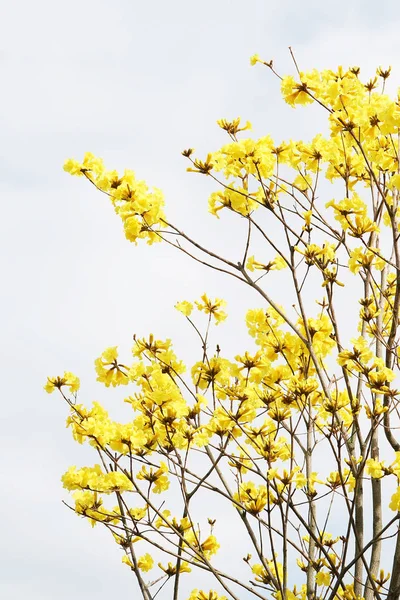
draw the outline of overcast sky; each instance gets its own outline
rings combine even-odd
[[[249,56],[257,52],[267,60],[273,58],[280,73],[293,72],[287,46],[292,45],[302,69],[358,64],[372,77],[377,66],[393,65],[393,79],[400,82],[400,11],[397,1],[339,0],[335,2],[238,0],[169,1],[123,0],[0,0],[1,137],[0,152],[2,293],[1,297],[3,385],[1,419],[1,491],[0,596],[6,600],[57,600],[119,597],[132,591],[132,576],[106,534],[75,517],[60,502],[65,497],[59,478],[70,464],[91,464],[93,457],[85,448],[75,445],[64,425],[67,410],[55,394],[50,397],[41,390],[47,376],[71,370],[82,378],[82,401],[104,400],[112,412],[112,401],[121,396],[106,393],[96,381],[92,362],[107,346],[118,345],[128,353],[133,333],[174,338],[179,352],[193,346],[193,340],[173,306],[177,300],[195,298],[207,290],[211,296],[226,296],[232,317],[220,331],[220,343],[244,350],[245,336],[243,317],[247,305],[259,306],[261,302],[239,286],[183,259],[162,246],[134,246],[125,241],[120,224],[106,198],[82,180],[70,177],[61,170],[65,157],[81,158],[87,149],[103,157],[110,168],[133,168],[139,177],[165,190],[169,216],[202,239],[234,257],[237,228],[226,242],[227,225],[207,216],[207,196],[211,188],[205,179],[187,172],[180,150],[193,145],[201,156],[225,143],[224,133],[214,123],[219,117],[251,119],[257,136],[269,133],[276,139],[313,137],[322,119],[317,110],[294,111],[280,100],[278,82],[266,68],[249,66]]]

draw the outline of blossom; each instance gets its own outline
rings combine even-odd
[[[172,563],[173,562],[168,562],[168,564],[166,567],[161,564],[163,563],[158,563],[159,568],[163,571],[170,577],[176,574],[177,570],[177,565]],[[180,573],[191,572],[191,569],[188,562],[183,561],[180,563],[179,570]]]
[[[389,508],[394,511],[400,511],[400,486],[399,486],[396,491],[391,497],[391,502],[390,500]]]
[[[154,564],[154,560],[150,554],[146,552],[146,554],[140,557],[139,558],[137,563],[140,570],[146,572],[150,571],[153,568]]]
[[[330,584],[331,576],[329,572],[320,570],[316,575],[316,582],[318,586],[327,586]]]
[[[251,66],[253,66],[258,62],[263,62],[259,56],[258,54],[255,54],[250,57],[250,62]]]
[[[215,320],[217,325],[221,322],[227,318],[227,314],[222,310],[221,311],[222,307],[226,306],[226,301],[218,298],[212,300],[208,298],[207,294],[203,294],[201,297],[201,301],[196,301],[195,303],[198,309],[212,316]]]
[[[166,473],[168,473],[168,468],[166,464],[162,460],[159,469],[156,469],[152,467],[148,470],[144,464],[141,469],[137,474],[137,479],[142,480],[148,481],[151,485],[154,493],[158,494],[168,489],[169,485],[169,481]]]
[[[193,308],[193,304],[187,301],[180,301],[182,302],[178,302],[175,306],[175,308],[187,317],[191,315]]]
[[[78,391],[80,387],[80,382],[79,378],[72,373],[66,371],[62,377],[59,376],[55,377],[48,377],[48,380],[44,388],[48,393],[52,393],[56,389],[60,389],[65,386],[68,387],[71,393],[74,393]]]
[[[378,479],[382,477],[383,477],[384,473],[383,466],[383,462],[378,461],[372,458],[366,460],[366,466],[367,474],[371,475],[371,477]]]
[[[114,387],[120,385],[127,385],[129,381],[128,372],[128,367],[118,362],[118,355],[117,346],[107,348],[98,359],[95,360],[95,367],[98,375],[97,380],[105,384],[106,388],[112,385]]]
[[[193,589],[188,599],[189,600],[227,600],[227,598],[228,597],[219,595],[216,591],[212,590],[208,592],[202,591],[203,590]]]

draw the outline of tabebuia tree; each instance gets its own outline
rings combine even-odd
[[[245,315],[250,345],[232,354],[223,351],[222,329],[213,329],[227,317],[224,300],[205,294],[198,299],[177,298],[176,308],[198,341],[198,360],[193,364],[175,354],[171,340],[135,336],[131,356],[119,356],[117,347],[108,347],[95,361],[98,382],[121,388],[121,399],[133,409],[128,423],[116,422],[97,401],[91,406],[78,402],[79,378],[71,373],[47,378],[46,391],[58,390],[70,409],[67,422],[76,441],[93,447],[93,465],[70,468],[62,477],[63,486],[72,493],[69,507],[92,524],[105,527],[121,550],[123,563],[132,570],[138,592],[144,600],[160,597],[187,600],[251,599],[314,600],[398,599],[400,595],[400,447],[399,390],[395,386],[399,369],[400,237],[400,98],[384,93],[390,69],[378,68],[374,77],[364,82],[359,68],[300,72],[281,78],[272,64],[254,55],[250,61],[267,67],[271,76],[279,79],[284,100],[292,107],[309,104],[327,118],[327,135],[318,134],[310,141],[275,141],[268,135],[255,140],[248,136],[251,125],[238,119],[217,121],[228,137],[225,145],[201,158],[191,148],[182,152],[192,172],[210,179],[215,187],[208,201],[208,210],[223,223],[226,213],[234,213],[243,228],[243,237],[235,239],[235,258],[227,258],[168,218],[161,190],[150,188],[129,169],[122,173],[106,168],[101,159],[88,152],[82,162],[69,158],[63,168],[72,175],[83,177],[108,196],[130,242],[165,243],[195,261],[254,290],[254,302]],[[210,344],[210,333],[217,336],[218,344]],[[289,300],[282,304],[281,289]]]

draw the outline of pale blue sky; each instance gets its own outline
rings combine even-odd
[[[94,459],[88,451],[74,444],[64,426],[65,408],[56,396],[46,396],[41,390],[47,376],[71,369],[81,377],[83,401],[109,397],[95,380],[93,361],[105,347],[118,344],[128,352],[132,333],[174,337],[181,352],[192,343],[173,306],[177,300],[196,297],[205,291],[228,298],[232,319],[220,333],[222,342],[241,351],[246,339],[242,316],[247,305],[259,305],[259,300],[236,285],[190,263],[162,247],[135,247],[125,242],[119,222],[105,198],[80,180],[66,176],[61,167],[68,156],[80,158],[87,149],[103,157],[110,167],[132,167],[140,177],[164,190],[172,217],[193,232],[198,227],[202,239],[234,256],[238,224],[228,244],[223,236],[227,226],[206,216],[209,182],[185,172],[186,164],[179,151],[193,145],[201,154],[218,147],[226,140],[215,124],[216,118],[241,116],[253,122],[256,136],[270,133],[277,138],[312,137],[322,119],[316,112],[304,111],[301,117],[280,100],[278,82],[267,69],[249,67],[249,56],[257,52],[284,73],[293,71],[287,47],[292,45],[302,69],[358,64],[372,76],[377,65],[393,65],[393,79],[400,82],[400,10],[396,1],[338,1],[334,4],[308,1],[206,0],[196,3],[182,1],[93,0],[1,0],[0,59],[2,89],[0,121],[2,139],[0,169],[1,210],[0,233],[3,283],[1,301],[3,382],[0,443],[2,482],[0,497],[2,525],[0,596],[6,600],[54,600],[120,597],[131,589],[131,573],[121,565],[118,551],[100,530],[92,530],[63,507],[60,475],[71,463],[84,464]]]

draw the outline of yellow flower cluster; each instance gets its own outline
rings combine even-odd
[[[95,362],[96,371],[98,375],[97,380],[103,383],[108,387],[111,385],[114,387],[120,385],[126,385],[129,380],[127,371],[128,369],[125,365],[119,364],[117,360],[118,356],[117,347],[110,347],[103,352],[101,356]]]
[[[120,514],[119,509],[116,508],[111,511],[107,510],[103,505],[103,501],[97,492],[85,491],[76,491],[73,495],[75,503],[75,512],[79,515],[87,517],[92,527],[94,527],[97,522],[114,523],[119,523]]]
[[[234,499],[244,507],[246,511],[253,515],[256,515],[263,511],[267,504],[275,500],[264,485],[256,486],[252,481],[240,484],[239,492],[234,495]]]
[[[195,528],[189,517],[184,517],[179,520],[175,517],[171,517],[171,512],[167,509],[162,511],[161,515],[156,519],[155,523],[156,529],[164,529],[172,531],[178,531],[182,534],[185,541],[185,545],[191,548],[195,553],[194,559],[197,560],[202,557],[208,559],[217,552],[220,546],[216,538],[213,534],[209,535],[203,542],[201,539],[201,532],[199,528]],[[190,571],[189,566],[184,569],[188,572]]]
[[[372,294],[360,299],[359,302],[362,308],[360,310],[360,320],[358,325],[358,329],[361,333],[364,327],[366,335],[370,338],[376,339],[376,335],[381,335],[385,338],[389,337],[392,326],[393,316],[393,308],[396,291],[396,275],[393,271],[387,274],[386,288],[381,302],[377,303],[377,294],[379,292],[378,286],[375,281],[372,286]],[[378,333],[378,319],[380,319],[379,329],[381,329],[381,334]]]
[[[71,393],[74,393],[78,391],[80,387],[80,382],[79,378],[70,372],[65,372],[63,377],[58,376],[52,378],[48,377],[48,380],[44,388],[48,393],[52,393],[56,389],[60,389],[64,386],[68,388]]]
[[[168,473],[168,469],[167,465],[162,461],[160,467],[157,469],[151,468],[148,470],[146,466],[142,466],[141,470],[137,474],[137,479],[142,480],[148,481],[151,487],[153,492],[158,494],[168,489],[169,485],[169,481],[166,473]]]
[[[287,267],[287,262],[283,257],[278,255],[271,261],[266,264],[261,263],[255,260],[255,257],[253,256],[248,257],[246,265],[247,270],[254,272],[255,270],[259,270],[267,272],[271,270],[281,270]]]
[[[282,578],[283,570],[282,564],[273,559],[265,561],[265,566],[260,564],[254,564],[252,567],[252,571],[255,576],[255,581],[263,583],[267,585],[271,583],[272,577],[278,577]]]
[[[131,491],[133,488],[133,484],[125,474],[117,471],[113,471],[105,473],[97,463],[94,467],[84,467],[78,470],[73,466],[69,468],[67,472],[63,475],[62,480],[64,487],[69,490],[86,490],[105,493],[107,494],[116,491]]]
[[[227,600],[226,596],[219,595],[216,591],[212,590],[208,592],[202,591],[203,590],[194,589],[191,593],[188,599],[189,600]]]
[[[400,392],[396,390],[392,390],[389,385],[395,379],[396,375],[394,371],[386,366],[382,358],[374,356],[373,352],[369,349],[367,340],[361,336],[357,339],[351,340],[353,344],[353,350],[339,352],[337,363],[342,366],[350,373],[360,373],[364,375],[367,381],[366,385],[376,394],[390,394],[394,396]],[[381,414],[384,410],[380,410],[374,414]]]
[[[194,303],[196,307],[199,311],[209,315],[210,321],[212,317],[215,321],[216,326],[227,318],[227,314],[223,309],[226,305],[226,301],[222,299],[217,298],[213,300],[209,298],[207,294],[203,294],[199,300]],[[194,306],[191,302],[185,300],[177,303],[175,306],[176,309],[187,317],[191,316]]]
[[[110,171],[106,169],[102,159],[96,157],[91,153],[87,151],[82,162],[69,158],[64,164],[64,170],[74,176],[84,176],[88,179],[101,191],[109,196],[116,213],[121,217],[124,227],[125,235],[128,240],[136,243],[140,239],[145,239],[149,245],[160,240],[160,232],[166,225],[163,209],[164,201],[162,192],[155,187],[151,192],[145,182],[137,179],[133,171],[126,169],[123,175],[114,170]]]

